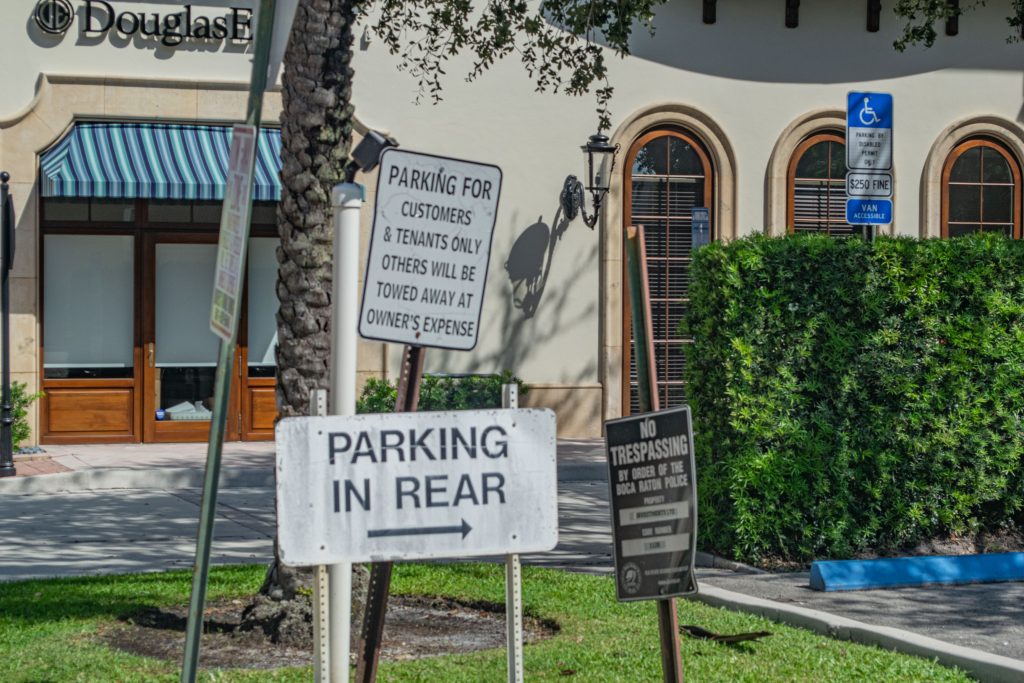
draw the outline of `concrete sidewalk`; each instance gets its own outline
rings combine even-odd
[[[204,443],[173,444],[115,444],[47,445],[44,453],[15,457],[16,477],[0,479],[0,494],[120,488],[142,489],[149,488],[172,489],[201,488],[205,469],[208,445]],[[222,450],[221,487],[250,487],[273,486],[275,447],[274,442],[226,442]],[[607,474],[603,440],[562,439],[558,443],[558,471],[560,480],[606,480]]]

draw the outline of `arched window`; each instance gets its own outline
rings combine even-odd
[[[1019,239],[1021,235],[1021,169],[1018,160],[1001,144],[989,138],[972,138],[956,146],[947,158],[942,174],[942,237],[956,237],[978,232],[993,232]]]
[[[630,148],[626,161],[624,228],[629,225],[644,226],[651,305],[651,319],[660,408],[676,407],[684,402],[684,344],[690,342],[678,330],[688,303],[689,271],[693,249],[693,208],[711,209],[713,196],[711,161],[702,144],[693,136],[681,130],[659,129],[642,135]],[[630,340],[624,354],[624,373],[628,372],[629,382],[624,388],[623,404],[632,414],[638,410],[637,383],[628,295],[624,299],[623,338]],[[716,218],[712,213],[709,240],[717,237]]]
[[[787,224],[789,233],[821,232],[834,236],[847,236],[852,234],[852,228],[846,221],[846,200],[845,177],[846,173],[845,142],[843,135],[833,132],[821,132],[808,137],[796,149],[790,162],[787,179],[787,193],[788,199]]]

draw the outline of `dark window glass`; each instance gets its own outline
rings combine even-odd
[[[219,225],[222,206],[222,202],[203,201],[194,203],[192,209],[193,221],[198,224],[210,224]]]
[[[949,185],[949,209],[950,221],[960,222],[967,221],[979,221],[981,217],[980,190],[980,185]]]
[[[632,175],[665,175],[667,170],[668,139],[664,137],[659,137],[647,143],[637,154],[633,162]]]
[[[188,224],[192,222],[192,216],[191,207],[189,203],[178,200],[150,200],[148,204],[148,218],[150,222],[161,223],[169,223]]]
[[[949,224],[949,237],[960,237],[979,232],[980,226],[976,224]]]
[[[92,222],[124,223],[135,221],[135,199],[119,199],[93,198],[90,205]]]
[[[89,221],[89,200],[85,198],[44,198],[43,203],[43,215],[45,220],[54,221]]]
[[[1013,219],[1013,188],[1009,185],[996,185],[992,186],[983,186],[983,211],[982,220],[987,223],[993,222],[1012,223]]]
[[[251,219],[251,224],[258,225],[277,226],[277,202],[269,202],[261,201],[253,203]],[[217,208],[218,214],[217,222],[219,222],[219,215],[220,207],[219,204]]]
[[[800,179],[828,179],[830,167],[829,156],[831,142],[824,141],[813,145],[804,152],[797,165],[796,177]]]
[[[703,175],[703,166],[700,158],[698,154],[689,143],[678,138],[673,137],[670,141],[670,173],[674,175]]]
[[[983,169],[982,182],[989,183],[1005,183],[1010,184],[1013,180],[1010,166],[1005,157],[996,150],[989,148],[984,148],[982,160],[983,162]]]
[[[981,174],[981,156],[979,148],[972,148],[961,154],[954,164],[950,176],[950,182],[971,182],[975,183],[979,182]]]

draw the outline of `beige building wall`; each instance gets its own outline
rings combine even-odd
[[[728,239],[762,231],[780,235],[784,230],[784,169],[793,148],[810,132],[841,121],[848,90],[881,90],[895,95],[895,234],[935,235],[938,169],[952,144],[966,134],[994,134],[1024,157],[1024,45],[1008,43],[1003,7],[985,7],[962,18],[958,37],[941,36],[934,48],[895,53],[891,45],[900,30],[891,14],[883,13],[881,32],[867,33],[864,4],[835,0],[802,4],[798,29],[783,26],[784,3],[743,0],[720,3],[716,25],[701,24],[701,0],[679,0],[659,6],[654,38],[638,30],[630,58],[609,56],[613,101],[612,139],[622,145],[603,217],[594,231],[562,217],[557,200],[566,174],[585,175],[581,146],[597,126],[593,99],[538,93],[515,60],[502,62],[471,84],[460,79],[471,64],[464,60],[449,65],[442,104],[416,103],[416,80],[396,70],[397,61],[373,35],[360,31],[356,43],[354,98],[358,117],[368,126],[390,132],[407,149],[497,164],[504,178],[478,348],[471,352],[427,351],[428,372],[514,372],[534,387],[524,403],[556,407],[562,436],[599,435],[602,421],[622,412],[621,234],[625,149],[644,131],[663,125],[682,125],[703,140],[716,167],[713,219],[719,237]],[[0,168],[10,172],[18,216],[19,246],[13,277],[12,376],[34,388],[38,382],[38,245],[36,184],[38,155],[78,118],[156,119],[229,123],[243,116],[252,45],[226,42],[166,47],[154,39],[111,35],[84,39],[74,28],[61,38],[43,35],[33,24],[29,2],[0,24],[0,54],[9,68],[0,98]],[[366,344],[359,351],[361,378],[383,372],[397,376],[400,348]],[[230,5],[254,7],[254,0],[192,2],[198,12],[215,15]],[[116,3],[121,8],[166,13],[177,6],[166,2]],[[266,97],[264,121],[276,123],[281,99],[273,92]],[[376,179],[368,177],[367,205],[372,205]],[[547,237],[529,244],[526,235]],[[372,217],[364,212],[364,234]],[[85,0],[70,0],[77,10]]]

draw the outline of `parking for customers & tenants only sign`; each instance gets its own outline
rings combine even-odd
[[[499,167],[390,148],[381,157],[374,217],[358,332],[365,338],[411,345],[470,351],[476,345],[502,176]]]
[[[554,413],[546,409],[494,410],[287,418],[277,424],[277,509],[281,560],[292,566],[425,559],[546,551],[556,546],[558,527]]]

